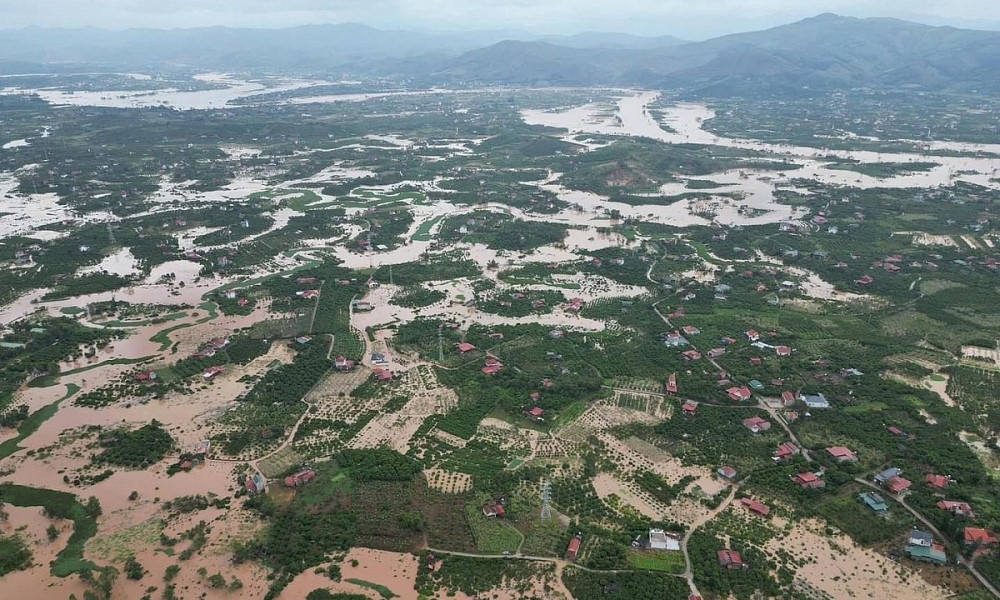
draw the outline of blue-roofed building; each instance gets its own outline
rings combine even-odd
[[[800,398],[807,407],[813,409],[826,409],[830,407],[829,402],[822,393],[817,394],[801,394]]]
[[[928,547],[924,546],[908,545],[904,549],[905,553],[912,559],[937,565],[944,565],[947,561],[947,554],[938,546],[932,546]]]
[[[864,492],[859,495],[859,499],[871,510],[880,516],[888,514],[889,507],[883,498],[877,492]]]
[[[902,470],[898,468],[893,467],[876,474],[874,480],[877,484],[883,485],[893,479],[900,476],[902,474]]]

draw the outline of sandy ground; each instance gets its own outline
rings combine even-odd
[[[834,600],[869,598],[875,600],[907,600],[915,598],[936,599],[951,596],[947,590],[929,585],[913,571],[873,551],[858,546],[846,535],[826,536],[823,524],[815,521],[795,523],[790,533],[773,539],[765,546],[770,553],[782,549],[807,562],[796,571],[796,579],[801,580],[826,593]]]
[[[326,576],[309,571],[300,575],[294,579],[278,598],[285,600],[297,600],[303,598],[312,590],[318,588],[325,588],[335,593],[341,592],[359,594],[378,600],[380,596],[372,590],[347,582],[348,579],[357,579],[380,584],[386,586],[402,600],[418,600],[418,595],[414,588],[417,574],[418,558],[414,555],[381,551],[368,549],[355,548],[348,553],[344,560],[339,562],[342,572],[342,581],[338,583],[331,580]],[[358,560],[358,566],[352,566],[352,560]]]

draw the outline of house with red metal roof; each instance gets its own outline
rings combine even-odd
[[[755,342],[760,340],[760,334],[756,330],[752,329],[745,332],[745,335],[749,342]]]
[[[950,483],[950,479],[944,475],[926,474],[925,481],[928,486],[934,489],[945,489]]]
[[[137,381],[144,382],[150,382],[156,380],[157,376],[156,372],[151,370],[138,373],[135,377]]]
[[[457,344],[458,353],[463,354],[476,350],[476,347],[469,343],[464,342]]]
[[[737,471],[733,468],[729,466],[724,466],[717,469],[717,474],[725,479],[730,480],[735,479],[737,475]]]
[[[727,550],[719,550],[717,554],[719,565],[724,568],[732,570],[735,569],[744,569],[749,567],[743,561],[740,553],[735,551],[726,549]]]
[[[320,290],[305,290],[303,291],[296,292],[296,295],[306,300],[319,298],[320,294]]]
[[[687,361],[691,361],[701,359],[703,355],[699,351],[695,350],[689,350],[681,353],[682,357]]]
[[[858,458],[851,450],[843,446],[835,446],[826,448],[827,453],[838,462],[857,462]]]
[[[742,498],[741,502],[749,511],[758,515],[764,517],[769,516],[770,508],[764,504],[758,501],[747,498]]]
[[[688,401],[683,404],[681,408],[684,415],[693,416],[696,414],[697,408],[697,403],[692,402]]]
[[[790,460],[794,457],[800,454],[800,450],[797,445],[791,442],[786,442],[779,445],[773,457],[774,461],[785,462]]]
[[[745,401],[750,399],[752,395],[750,390],[747,386],[738,387],[734,386],[726,390],[727,394],[732,401],[737,402]]]
[[[781,345],[782,346],[775,346],[775,352],[777,356],[789,356],[792,354],[792,350],[790,347]]]
[[[793,481],[803,489],[821,489],[825,487],[825,481],[814,473],[810,472],[803,472],[793,477]]]
[[[310,469],[306,469],[287,477],[283,480],[285,487],[297,487],[305,484],[312,480],[316,475],[315,471]]]
[[[966,527],[963,532],[963,544],[967,546],[977,546],[982,547],[987,546],[989,547],[996,546],[1000,541],[993,533],[985,529],[973,527]]]
[[[671,374],[668,378],[666,386],[666,392],[671,395],[677,395],[678,389],[676,379],[676,374]]]
[[[576,557],[581,545],[581,537],[578,535],[573,537],[569,543],[565,556],[566,560],[571,561],[575,560]]]
[[[956,516],[963,516],[974,520],[976,517],[975,513],[968,503],[960,501],[941,500],[936,505],[937,507],[950,513]]]
[[[214,366],[206,368],[203,372],[203,378],[210,380],[219,374],[224,372],[226,370],[221,366]]]
[[[755,416],[743,420],[742,424],[754,434],[767,431],[771,428],[771,423],[767,420],[759,416]]]
[[[338,356],[334,362],[334,367],[339,371],[343,372],[347,372],[353,370],[355,366],[355,363],[343,356]]]
[[[781,399],[784,406],[790,406],[794,404],[796,400],[795,395],[790,391],[782,391]]]
[[[372,371],[378,381],[387,381],[392,380],[393,376],[392,372],[388,369],[381,368],[377,368]]]
[[[542,420],[545,410],[539,407],[534,407],[530,409],[525,409],[523,412],[526,417],[536,420]]]

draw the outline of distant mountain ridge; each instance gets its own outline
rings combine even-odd
[[[0,31],[0,68],[14,64],[94,65],[126,69],[183,67],[203,70],[254,71],[301,75],[355,74],[406,77],[416,85],[508,84],[513,85],[613,85],[683,89],[692,94],[797,94],[865,87],[911,87],[915,89],[1000,93],[1000,32],[936,27],[887,18],[863,19],[824,14],[762,31],[734,34],[699,42],[686,42],[669,36],[649,37],[593,32],[564,37],[538,36],[522,32],[466,32],[436,33],[380,30],[358,24],[318,25],[276,30],[215,28],[180,30],[130,30],[124,31],[23,29]]]

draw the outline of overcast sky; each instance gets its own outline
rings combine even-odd
[[[671,34],[691,40],[778,25],[825,12],[856,16],[892,16],[932,24],[941,24],[984,29],[1000,29],[1000,0],[781,0],[0,0],[0,27],[45,26],[72,27],[87,26],[109,28],[149,27],[164,28],[221,25],[240,27],[279,27],[305,24],[357,22],[384,28],[433,29],[519,29],[539,33],[565,34],[591,30],[620,31],[646,35]]]

